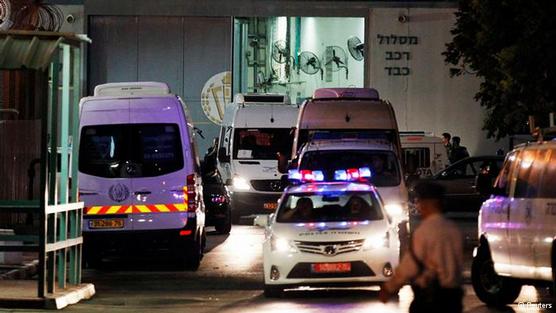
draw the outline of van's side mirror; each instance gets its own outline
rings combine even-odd
[[[284,154],[279,152],[277,153],[278,171],[279,173],[284,174],[288,172],[288,165],[289,167],[288,161],[288,157]]]
[[[219,162],[226,163],[226,162],[230,162],[230,156],[228,155],[225,147],[220,147],[218,151],[218,158]]]

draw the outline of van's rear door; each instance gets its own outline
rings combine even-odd
[[[130,214],[133,196],[131,192],[131,182],[126,172],[125,163],[128,158],[130,132],[129,125],[129,101],[125,99],[96,99],[87,101],[82,104],[80,124],[81,132],[79,160],[79,188],[80,200],[85,202],[85,210],[83,231],[100,231],[133,230],[132,219]]]
[[[155,230],[183,228],[187,222],[187,206],[184,202],[184,198],[187,175],[193,171],[191,159],[191,152],[186,122],[181,104],[176,97],[147,97],[130,99],[130,120],[133,125],[132,136],[133,155],[130,162],[137,170],[131,177],[131,182],[134,207],[137,211],[133,221],[135,230]]]

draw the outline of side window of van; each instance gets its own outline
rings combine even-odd
[[[544,168],[544,173],[542,179],[542,185],[540,183],[539,198],[552,198],[552,199],[556,198],[556,189],[553,184],[556,180],[556,149],[549,150],[545,150],[550,153],[549,159],[547,163]]]
[[[403,163],[405,168],[407,168],[409,162],[415,162],[418,168],[430,168],[430,148],[420,147],[418,148],[403,148]]]
[[[537,198],[541,184],[541,178],[543,169],[546,161],[545,159],[547,150],[538,150],[526,150],[521,154],[515,189],[514,197],[519,198]]]

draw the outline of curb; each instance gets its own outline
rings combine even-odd
[[[74,289],[60,295],[50,296],[44,299],[44,309],[62,309],[69,305],[75,304],[82,300],[87,300],[93,297],[95,293],[95,288],[93,284],[82,284]]]
[[[83,284],[70,288],[67,290],[58,292],[52,295],[49,295],[44,298],[0,298],[0,308],[25,309],[43,309],[60,310],[70,305],[75,304],[82,300],[86,300],[92,298],[95,293],[95,288],[93,284]]]

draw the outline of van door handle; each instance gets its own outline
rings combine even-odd
[[[98,195],[98,192],[89,192],[81,191],[80,190],[79,195]]]
[[[153,193],[150,191],[137,191],[136,190],[135,195],[147,195]]]

